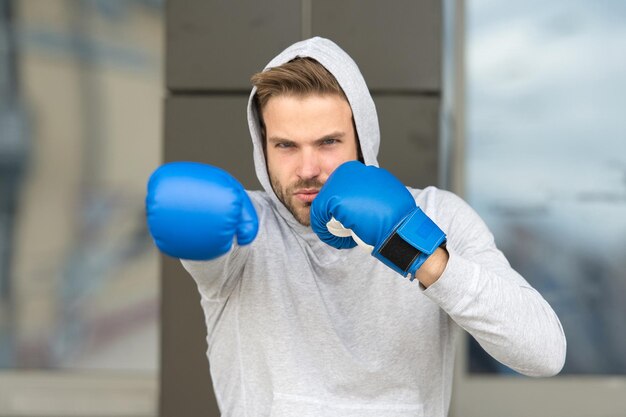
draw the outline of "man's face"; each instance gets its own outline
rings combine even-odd
[[[353,125],[351,108],[346,100],[338,95],[308,95],[304,96],[284,95],[271,98],[266,104],[262,113],[266,131],[266,159],[272,187],[278,197],[300,223],[306,226],[310,225],[310,209],[311,203],[330,174],[343,162],[357,159],[357,140]]]

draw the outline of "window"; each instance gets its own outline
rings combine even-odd
[[[159,271],[158,257],[146,229],[143,202],[147,177],[160,160],[162,73],[162,4],[158,1],[137,0],[124,2],[58,0],[45,2],[36,1],[2,2],[0,26],[8,45],[0,61],[9,93],[0,104],[2,136],[0,143],[1,188],[0,237],[0,353],[0,415],[156,415],[157,404]]]
[[[626,390],[626,278],[626,123],[623,114],[626,104],[626,54],[625,3],[616,0],[604,2],[558,0],[553,2],[514,2],[472,1],[466,3],[466,83],[465,197],[492,229],[497,243],[513,265],[550,302],[561,320],[568,340],[567,360],[561,376],[544,381],[512,376],[512,372],[485,355],[475,342],[469,342],[469,357],[462,355],[458,415],[581,416],[602,410],[607,415],[619,415],[626,407],[623,394]],[[469,397],[491,399],[486,407]]]

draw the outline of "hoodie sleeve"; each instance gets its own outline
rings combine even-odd
[[[250,246],[238,246],[235,242],[230,251],[226,254],[216,259],[209,261],[201,261],[181,260],[182,265],[193,278],[203,299],[209,301],[222,301],[229,297],[235,287],[243,269],[250,249]]]
[[[492,357],[518,372],[528,376],[553,376],[563,368],[566,352],[566,342],[563,330],[557,315],[543,297],[519,274],[512,268],[502,253],[496,248],[493,236],[483,221],[469,205],[452,193],[436,190],[444,198],[434,201],[433,219],[447,229],[449,260],[444,273],[434,284],[424,290],[424,294],[439,305],[458,325],[470,333]],[[446,213],[442,217],[435,213]]]
[[[224,301],[229,297],[241,278],[244,269],[253,247],[262,237],[263,233],[259,231],[254,241],[250,244],[241,246],[237,244],[237,240],[233,238],[233,245],[229,252],[215,259],[208,261],[201,261],[181,260],[182,265],[192,277],[196,283],[203,300],[211,302],[216,301]],[[246,190],[247,193],[253,204],[259,220],[259,228],[265,223],[265,215],[267,203],[262,197],[262,193]]]

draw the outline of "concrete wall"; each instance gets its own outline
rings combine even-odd
[[[361,1],[303,0],[240,1],[235,3],[213,0],[171,0],[166,5],[166,86],[168,93],[165,100],[164,155],[166,161],[191,160],[214,164],[229,170],[248,188],[258,188],[252,161],[252,148],[247,127],[245,109],[250,88],[249,77],[261,69],[276,54],[295,41],[318,35],[333,39],[355,59],[372,91],[380,119],[382,141],[379,160],[382,166],[392,171],[405,183],[418,187],[440,184],[439,148],[440,134],[439,122],[442,93],[442,57],[443,5],[439,0],[382,2],[374,0]],[[204,323],[195,284],[175,259],[163,258],[162,281],[162,342],[160,415],[165,416],[218,415],[205,354],[206,347]]]

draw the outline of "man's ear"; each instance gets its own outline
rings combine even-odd
[[[265,124],[263,119],[259,101],[256,94],[253,99],[253,103],[254,109],[259,125],[261,133],[262,145],[264,156],[267,159],[267,150],[266,148],[267,144],[266,133],[266,129]]]
[[[352,117],[352,124],[355,138],[357,147],[357,158],[361,163],[365,164],[363,156],[359,137],[355,122],[354,117]]]
[[[259,124],[261,132],[262,145],[263,151],[265,158],[267,158],[267,141],[266,128],[262,117],[260,113],[257,112],[259,121]]]
[[[262,144],[264,156],[267,161],[267,143],[265,126],[263,124],[261,127],[262,140]]]

